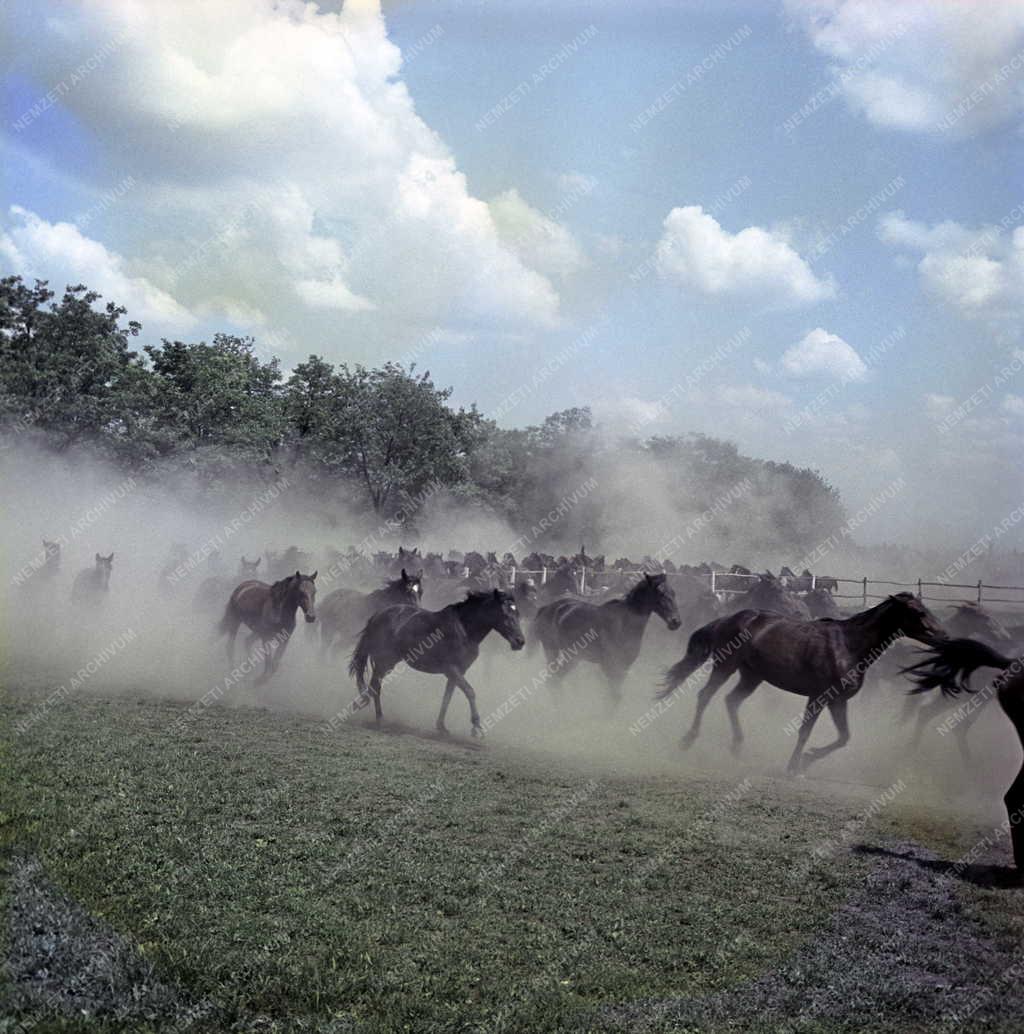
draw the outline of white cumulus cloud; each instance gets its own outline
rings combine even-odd
[[[89,230],[125,256],[155,285],[195,312],[252,312],[318,347],[337,343],[339,329],[350,328],[361,347],[381,350],[433,326],[533,330],[559,324],[559,294],[544,271],[529,264],[535,259],[552,272],[566,271],[576,259],[571,238],[559,232],[542,242],[543,220],[533,219],[531,245],[515,252],[503,239],[490,206],[473,195],[448,146],[419,115],[402,77],[402,51],[389,40],[377,0],[349,0],[338,13],[298,0],[219,0],[215,3],[141,3],[136,0],[96,0],[88,5],[55,4],[49,18],[13,18],[6,47],[37,80],[41,92],[99,52],[103,62],[59,99],[90,132],[96,160],[89,165],[90,187],[102,189],[130,172],[136,186]],[[23,132],[20,142],[29,147],[45,112]]]
[[[877,126],[904,131],[965,136],[1020,120],[1024,107],[1024,5],[1023,0],[988,0],[983,5],[945,0],[784,0],[785,9],[818,51],[829,59],[831,79],[853,109]]]
[[[172,332],[186,330],[196,323],[195,317],[173,297],[150,282],[146,277],[132,274],[124,257],[106,248],[103,244],[82,234],[76,226],[65,222],[51,223],[19,205],[9,209],[9,226],[0,233],[0,255],[8,269],[24,277],[49,280],[51,288],[59,297],[66,286],[82,284],[127,308],[129,317],[151,325],[158,331]]]
[[[699,205],[673,208],[664,221],[664,231],[656,249],[655,263],[661,277],[706,295],[744,298],[794,306],[811,304],[835,296],[836,290],[832,278],[820,279],[781,234],[753,226],[733,234],[726,230]]]
[[[819,327],[812,330],[782,355],[781,364],[784,370],[797,378],[818,375],[829,375],[841,381],[861,381],[867,376],[868,367],[854,348],[841,337]]]
[[[903,212],[896,211],[881,218],[878,229],[880,239],[896,248],[921,254],[917,269],[922,287],[929,293],[968,316],[998,319],[1007,317],[1018,318],[1024,313],[1024,227],[989,226],[974,230],[953,221],[946,221],[932,226],[906,218]]]

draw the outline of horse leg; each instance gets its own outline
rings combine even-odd
[[[1024,768],[1023,766],[1004,796],[1004,803],[1006,807],[1010,828],[1015,864],[1020,874],[1024,877]]]
[[[609,693],[609,717],[613,717],[616,713],[621,703],[622,693],[622,686],[626,675],[626,671],[621,671],[614,669],[610,670],[606,668],[604,672],[607,681]]]
[[[804,747],[821,712],[821,705],[817,697],[812,697],[808,699],[797,735],[797,741],[787,767],[787,774],[796,776],[801,770],[801,761]]]
[[[447,731],[445,721],[447,710],[456,685],[456,681],[453,677],[449,676],[446,681],[440,711],[435,724],[436,729],[439,733],[447,735]]]
[[[806,752],[803,763],[803,769],[806,770],[812,763],[845,746],[849,739],[849,731],[847,713],[848,698],[841,697],[828,702],[828,708],[836,727],[838,735],[834,741],[822,747],[811,749]]]
[[[270,671],[271,674],[276,672],[287,647],[290,641],[291,632],[287,630],[279,633],[280,638],[277,646],[272,655]]]
[[[748,673],[743,673],[739,682],[726,696],[726,705],[732,729],[731,753],[738,756],[743,740],[742,730],[738,720],[738,709],[743,702],[760,684],[762,680]]]
[[[476,696],[475,691],[463,674],[455,672],[454,676],[456,683],[463,692],[469,704],[472,727],[471,731],[474,737],[483,737],[483,732],[479,715],[476,704]]]
[[[381,692],[382,682],[382,677],[380,672],[374,667],[369,686],[369,690],[373,701],[375,713],[375,723],[378,728],[382,720]]]
[[[682,739],[681,744],[682,749],[688,749],[696,740],[700,732],[702,717],[706,708],[717,691],[728,679],[732,673],[716,668],[712,672],[707,681],[698,694],[696,708],[693,720],[689,730]]]

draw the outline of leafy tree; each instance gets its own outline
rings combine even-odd
[[[148,400],[147,372],[138,354],[130,348],[130,340],[139,334],[140,325],[133,321],[121,325],[127,310],[110,302],[100,311],[94,306],[101,296],[81,285],[68,287],[59,303],[53,304],[54,294],[43,280],[28,288],[19,276],[0,279],[0,416],[9,428],[34,428],[47,435],[52,448],[62,452],[73,445],[89,443],[117,447],[131,441],[137,430],[138,414]]]

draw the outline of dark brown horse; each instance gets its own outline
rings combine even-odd
[[[398,605],[420,606],[423,592],[422,572],[412,577],[402,568],[399,577],[369,594],[346,588],[339,588],[326,595],[320,604],[318,617],[321,628],[321,657],[327,659],[330,648],[337,638],[339,647],[353,642],[373,615],[386,607]]]
[[[651,614],[657,614],[671,630],[679,629],[681,623],[674,594],[665,574],[644,574],[624,597],[596,605],[578,599],[562,598],[539,608],[531,631],[543,646],[549,665],[557,663],[554,679],[559,682],[581,659],[600,665],[606,679],[613,708],[619,703],[623,680],[639,654],[645,629]]]
[[[311,576],[297,572],[271,585],[257,580],[243,581],[233,592],[217,631],[228,636],[227,650],[229,659],[233,664],[235,638],[241,624],[246,624],[252,631],[247,643],[249,648],[256,639],[262,640],[264,651],[264,670],[261,680],[269,678],[277,669],[296,625],[296,613],[301,607],[307,622],[315,621],[316,571]]]
[[[847,702],[860,690],[866,670],[896,640],[904,635],[927,644],[946,635],[941,625],[921,601],[908,592],[890,596],[876,606],[846,620],[801,621],[759,611],[746,610],[711,622],[691,635],[686,656],[668,670],[658,700],[670,695],[707,661],[713,662],[710,677],[699,693],[693,724],[681,743],[685,749],[699,736],[702,715],[714,694],[738,670],[741,679],[725,699],[733,732],[732,751],[737,753],[744,739],[738,720],[738,707],[763,681],[808,699],[788,768],[792,775],[848,743]],[[828,745],[804,752],[805,744],[821,711],[827,706],[835,724],[839,737]]]
[[[96,552],[94,566],[81,571],[77,574],[73,583],[71,597],[73,603],[78,604],[90,603],[96,604],[102,601],[108,592],[114,552],[105,557]]]
[[[496,589],[488,592],[469,592],[464,600],[437,611],[430,611],[408,606],[389,607],[371,617],[359,638],[348,670],[356,680],[360,695],[353,704],[353,710],[366,706],[372,699],[378,725],[382,716],[380,695],[382,680],[402,660],[417,671],[445,675],[446,683],[441,707],[436,723],[437,731],[444,733],[446,712],[456,685],[462,690],[469,704],[473,736],[482,736],[482,731],[474,690],[464,675],[478,656],[481,643],[490,631],[496,631],[506,639],[513,650],[521,650],[525,641],[520,624],[516,602],[510,594]],[[372,666],[370,681],[366,684],[366,668]]]
[[[932,644],[925,659],[904,670],[916,685],[915,693],[940,688],[946,696],[957,696],[961,691],[971,692],[968,679],[978,668],[989,667],[1001,672],[991,686],[1004,712],[1012,723],[1021,743],[1024,748],[1024,656],[1013,659],[974,639],[955,638]],[[1012,841],[1015,864],[1020,875],[1024,875],[1024,767],[1022,767],[1004,797]]]
[[[1013,640],[1006,628],[988,611],[981,605],[973,601],[965,601],[956,605],[951,614],[944,622],[948,635],[956,639],[969,638],[977,640],[997,650],[1012,650]],[[912,694],[907,701],[903,717],[908,719],[917,703],[915,726],[911,747],[918,748],[926,727],[942,720],[942,716],[950,707],[946,693],[924,704],[919,696]],[[970,763],[971,759],[968,737],[970,729],[983,712],[983,708],[979,703],[951,726],[961,755],[965,763]]]

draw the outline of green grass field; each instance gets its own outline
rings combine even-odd
[[[862,821],[871,792],[809,780],[790,783],[738,765],[735,777],[615,774],[614,767],[459,739],[443,741],[398,726],[379,733],[353,721],[330,733],[321,720],[260,710],[212,708],[181,728],[182,707],[159,703],[78,697],[60,704],[24,735],[9,735],[4,756],[3,842],[10,912],[13,867],[32,856],[55,888],[124,939],[177,998],[176,1013],[129,1019],[63,1016],[7,979],[8,1028],[36,1022],[35,1030],[213,1030],[506,1031],[727,1029],[735,996],[735,1029],[937,1029],[935,1019],[972,994],[973,1018],[959,1029],[1021,1029],[1021,994],[985,990],[1019,954],[1024,921],[1024,894],[853,849],[912,843],[948,859],[968,849],[982,829],[897,802]],[[879,996],[873,984],[890,980],[881,1004],[851,1001],[841,970],[861,964],[879,935],[851,929],[849,963],[831,946],[815,964],[837,972],[800,974],[800,953],[827,942],[839,908],[853,900],[880,929],[923,920],[916,895],[934,899],[970,942],[947,960],[949,944],[881,946],[884,979],[866,969],[859,994]],[[919,995],[918,969],[946,984],[980,951],[965,986]],[[802,984],[835,988],[836,1001],[801,1014]],[[658,1002],[720,1003],[693,1025]],[[9,700],[3,712],[7,729],[28,712],[28,704]],[[1005,1000],[1012,1021],[1005,1027],[991,1019]],[[785,995],[764,989],[783,972]],[[870,890],[882,866],[884,890]],[[891,914],[906,897],[908,917]],[[991,858],[1007,862],[1005,841]]]

